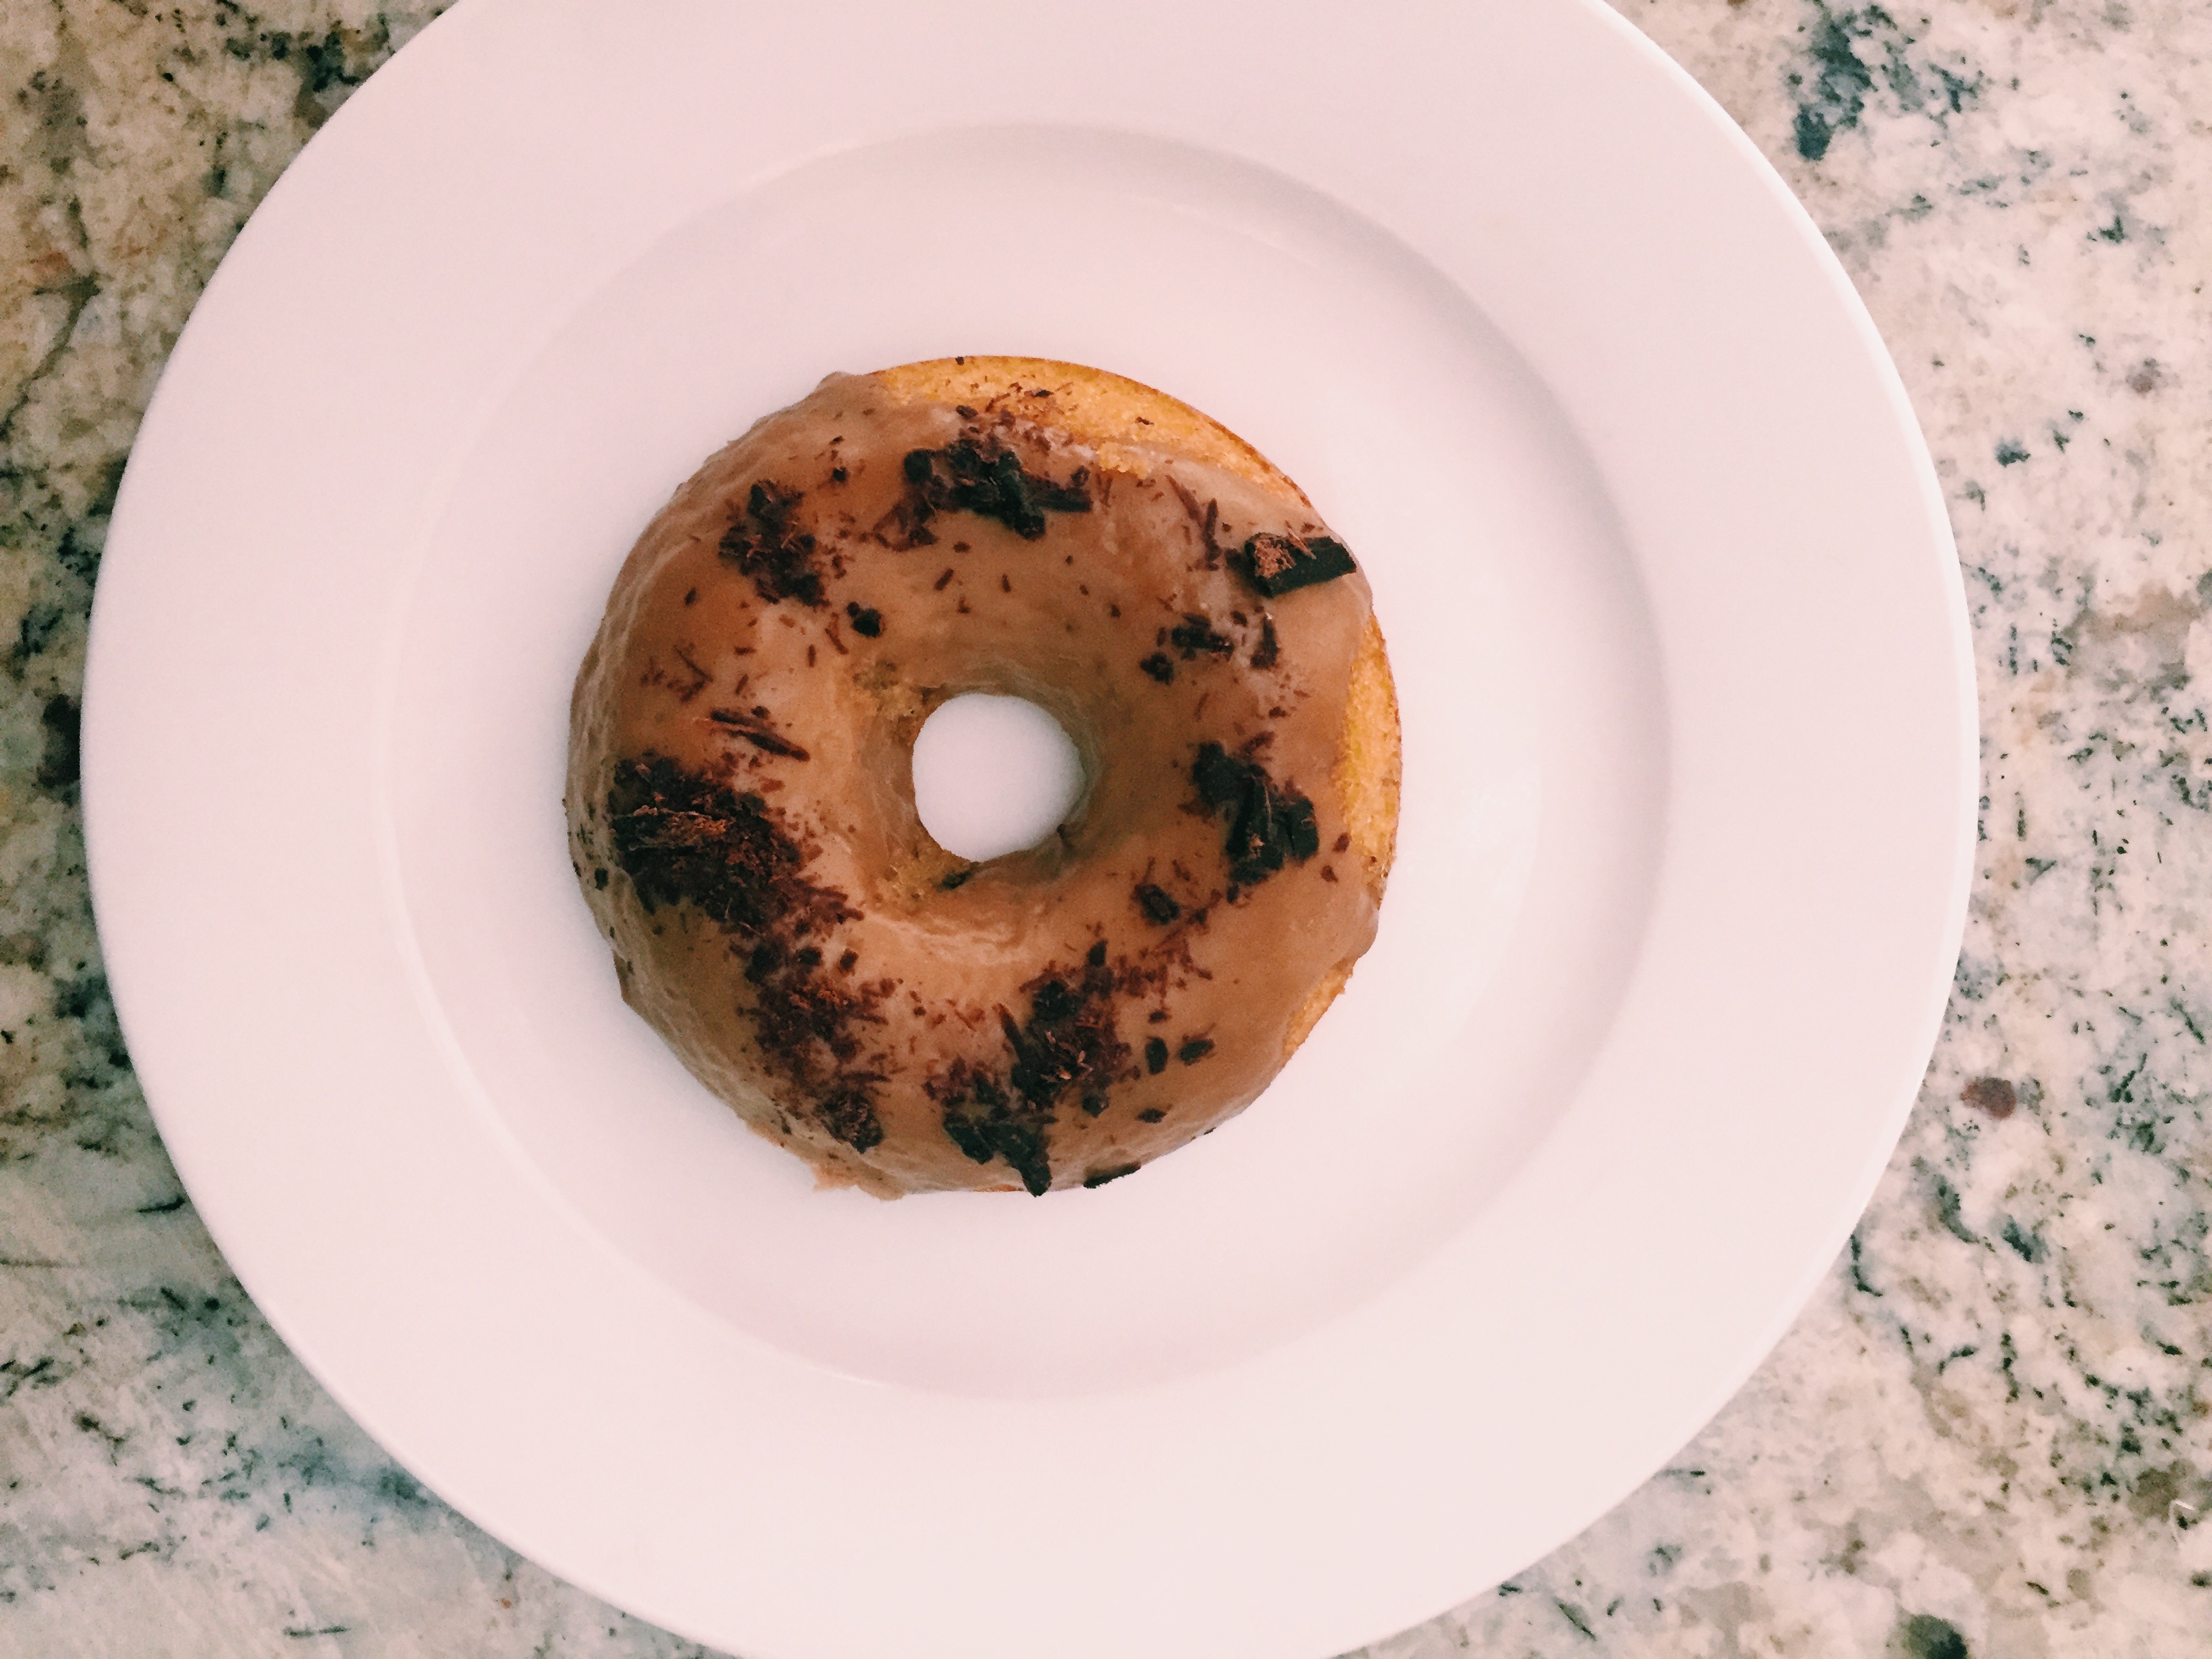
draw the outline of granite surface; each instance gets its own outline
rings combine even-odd
[[[2212,0],[1948,0],[1930,9],[1787,0],[1618,0],[1742,123],[1811,209],[1873,308],[1928,429],[1957,529],[1981,672],[1985,800],[1973,908],[1948,1018],[1911,1124],[1849,1250],[1770,1362],[1670,1468],[1553,1558],[1443,1618],[1370,1650],[1371,1656],[1902,1656],[1904,1659],[2155,1659],[2212,1654]],[[119,1041],[88,910],[76,791],[76,712],[88,602],[121,462],[166,349],[245,215],[325,115],[439,8],[356,1],[0,0],[0,1655],[673,1655],[699,1650],[564,1587],[446,1510],[372,1445],[294,1361],[226,1271],[165,1160]]]

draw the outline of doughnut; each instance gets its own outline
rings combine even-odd
[[[1206,1133],[1257,1097],[1312,1029],[1372,941],[1395,843],[1400,773],[1397,703],[1366,577],[1291,481],[1228,430],[1160,392],[1099,371],[1042,360],[968,356],[827,380],[714,454],[651,521],[623,565],[574,687],[566,800],[572,863],[628,1002],[750,1127],[812,1164],[818,1182],[889,1196],[946,1189],[1049,1191],[1103,1185]],[[1027,698],[1062,725],[1084,764],[1082,795],[1065,822],[1033,848],[973,864],[937,845],[915,811],[911,752],[922,722],[948,699],[975,690]]]

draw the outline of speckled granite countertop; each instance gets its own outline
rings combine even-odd
[[[1746,125],[1826,229],[1896,355],[1932,444],[1958,532],[1982,676],[1984,792],[1979,875],[1951,1011],[1917,1111],[1850,1249],[1775,1356],[1672,1467],[1550,1560],[1372,1653],[1378,1659],[1460,1654],[2155,1659],[2212,1651],[2212,0],[1947,0],[1930,11],[1794,0],[1618,0]],[[553,1581],[446,1510],[381,1455],[301,1370],[227,1273],[165,1160],[120,1045],[88,909],[75,785],[76,710],[88,602],[116,479],[163,356],[243,217],[319,122],[437,7],[359,0],[0,1],[0,639],[9,641],[0,694],[0,1654],[670,1655],[698,1650]]]

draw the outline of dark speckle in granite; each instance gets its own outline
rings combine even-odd
[[[1938,1616],[1916,1613],[1905,1621],[1898,1633],[1898,1644],[1906,1659],[1970,1659],[1970,1651],[1964,1638],[1954,1626]]]

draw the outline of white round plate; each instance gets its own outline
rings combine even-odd
[[[1961,592],[1933,473],[1880,342],[1811,224],[1726,118],[1637,34],[1596,3],[1048,8],[466,0],[373,78],[284,175],[210,286],[166,371],[125,478],[98,594],[86,714],[86,795],[98,916],[131,1052],[198,1212],[276,1328],[360,1422],[453,1505],[545,1565],[646,1617],[755,1658],[1323,1656],[1413,1623],[1520,1568],[1611,1506],[1697,1430],[1774,1341],[1846,1235],[1891,1147],[1934,1036],[1960,930],[1973,816],[1974,714]],[[1371,574],[1405,707],[1405,816],[1381,937],[1343,1001],[1254,1110],[1133,1181],[1048,1199],[828,1193],[702,1094],[623,1005],[566,864],[559,797],[568,684],[617,564],[653,510],[712,448],[822,375],[963,351],[1090,362],[1162,386],[1226,422],[1297,477]]]

